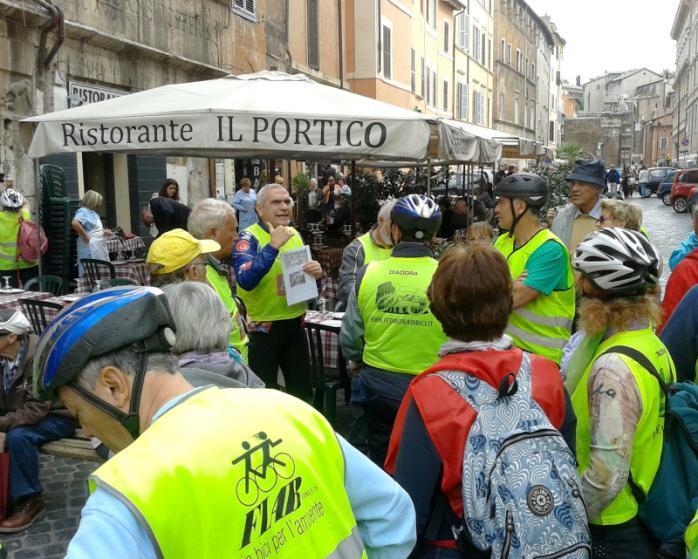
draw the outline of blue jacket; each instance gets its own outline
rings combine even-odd
[[[681,243],[680,247],[674,251],[672,253],[669,260],[669,266],[672,271],[688,254],[693,252],[698,246],[698,236],[696,236],[695,232],[691,232],[687,239]]]
[[[677,381],[698,381],[696,366],[698,359],[698,285],[691,288],[683,297],[659,335],[661,340],[667,348],[673,360],[676,367]]]
[[[620,173],[616,170],[614,169],[607,172],[606,177],[606,181],[610,183],[619,183],[620,181]]]
[[[237,284],[247,291],[253,290],[270,270],[278,254],[278,250],[269,244],[260,249],[257,239],[248,231],[243,231],[240,236],[233,249],[232,256],[233,268]],[[266,232],[266,227],[260,224],[260,225]]]

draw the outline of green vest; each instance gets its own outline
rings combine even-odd
[[[689,525],[686,531],[685,538],[687,548],[689,555],[687,556],[691,559],[698,559],[698,511]]]
[[[295,229],[291,228],[294,236],[282,246],[271,268],[263,277],[257,286],[251,291],[245,290],[238,284],[238,294],[245,303],[250,320],[257,322],[291,319],[301,316],[305,313],[307,306],[305,302],[289,306],[286,300],[280,254],[290,250],[300,248],[304,246],[303,240]],[[257,223],[245,229],[257,239],[259,253],[270,241],[270,234]]]
[[[439,348],[447,339],[440,323],[431,312],[426,292],[438,264],[432,257],[409,258],[392,256],[385,260],[372,262],[368,265],[359,289],[357,303],[364,325],[364,340],[363,361],[371,366],[388,371],[417,375],[437,362]]]
[[[17,242],[20,226],[19,217],[20,213],[3,209],[0,213],[0,270],[4,271],[9,270],[23,269],[37,266],[37,261],[27,262],[18,256],[18,246]],[[30,221],[31,217],[30,212],[25,208],[21,210],[24,221]]]
[[[569,254],[564,244],[548,229],[543,229],[534,235],[530,240],[520,247],[515,248],[515,239],[507,234],[501,235],[493,245],[505,256],[513,280],[515,280],[525,271],[528,260],[535,251],[547,242],[557,242],[563,249],[567,258],[567,289],[553,292],[547,296],[542,294],[525,306],[512,310],[506,332],[512,339],[514,344],[523,350],[549,358],[559,364],[562,357],[562,351],[570,338],[575,312],[574,276],[569,261]]]
[[[369,232],[357,238],[364,250],[364,258],[363,265],[366,265],[374,261],[384,260],[390,257],[392,253],[392,248],[387,248],[379,247],[372,239],[370,232]]]
[[[264,557],[289,558],[366,558],[362,542],[344,486],[344,459],[335,432],[321,415],[305,403],[277,391],[206,388],[194,392],[161,416],[135,441],[96,470],[90,479],[90,490],[102,487],[127,505],[149,536],[158,557],[181,559],[246,558]]]
[[[632,358],[619,355],[633,373],[642,401],[642,414],[636,427],[630,466],[630,471],[634,483],[646,493],[651,486],[657,471],[661,456],[663,436],[665,399],[661,393],[657,380]],[[588,393],[588,382],[590,373],[594,363],[606,350],[617,345],[629,346],[641,352],[654,366],[667,384],[675,381],[673,363],[667,350],[663,344],[654,334],[649,327],[643,330],[622,332],[611,336],[600,345],[572,395],[572,404],[577,417],[577,455],[581,476],[589,465],[590,453],[590,419]],[[590,523],[597,525],[616,525],[629,521],[637,515],[638,505],[628,482],[625,487],[597,518],[589,518]]]
[[[248,348],[249,340],[246,334],[245,326],[243,323],[244,319],[239,312],[237,305],[233,297],[227,278],[221,274],[211,265],[207,263],[206,270],[207,280],[217,293],[231,316],[233,327],[229,339],[229,343],[240,352],[244,363],[248,364]]]

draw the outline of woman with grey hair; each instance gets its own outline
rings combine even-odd
[[[103,199],[102,195],[95,191],[89,190],[84,193],[81,205],[71,223],[72,228],[78,233],[77,246],[78,272],[81,278],[84,272],[81,260],[85,258],[109,261],[109,257],[104,236],[104,231],[98,210],[102,207]]]
[[[213,372],[233,379],[249,387],[256,388],[264,387],[262,380],[248,367],[237,362],[228,354],[228,345],[232,324],[230,315],[215,291],[207,284],[199,282],[181,282],[161,287],[167,297],[176,329],[176,341],[171,351],[178,355],[180,368],[195,368]]]

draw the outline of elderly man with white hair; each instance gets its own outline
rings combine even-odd
[[[230,343],[240,354],[243,365],[248,363],[248,342],[247,329],[244,318],[233,295],[230,278],[226,267],[221,264],[230,259],[233,245],[237,238],[237,223],[234,209],[224,201],[209,198],[198,203],[192,211],[189,217],[187,226],[190,233],[196,238],[202,240],[208,239],[215,240],[220,246],[219,250],[206,255],[206,279],[218,294],[231,316],[234,327],[230,336]]]
[[[196,368],[226,376],[246,386],[254,388],[264,388],[264,383],[249,367],[236,361],[230,357],[227,350],[228,342],[233,325],[230,314],[215,291],[206,283],[186,281],[166,285],[162,288],[168,300],[176,331],[176,340],[171,350],[178,356],[179,368]]]
[[[322,216],[321,211],[323,200],[323,196],[322,191],[318,189],[318,183],[316,178],[310,178],[308,185],[301,196],[302,204],[301,208],[304,212],[305,223],[315,223],[321,221]]]
[[[345,307],[355,282],[357,270],[373,261],[383,260],[389,258],[392,252],[393,245],[390,234],[391,223],[390,214],[396,200],[387,200],[381,207],[378,213],[377,222],[370,231],[354,240],[344,248],[338,279],[337,297],[341,304],[341,308]]]
[[[233,252],[233,264],[238,287],[238,293],[244,302],[248,311],[250,343],[249,350],[249,364],[270,389],[276,387],[279,366],[283,373],[287,391],[302,399],[309,399],[312,395],[306,336],[303,330],[302,322],[307,306],[305,302],[289,306],[286,300],[280,254],[303,246],[303,240],[297,231],[289,226],[291,219],[292,200],[287,190],[279,184],[268,184],[258,192],[256,209],[259,218],[257,223],[242,232]],[[322,276],[323,272],[319,262],[309,260],[302,269],[317,279]]]

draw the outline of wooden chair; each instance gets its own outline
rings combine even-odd
[[[61,277],[53,275],[43,275],[31,279],[22,286],[25,291],[34,291],[49,292],[56,296],[62,295],[64,292],[63,286],[64,286],[63,280]]]
[[[314,391],[313,402],[314,407],[326,417],[330,424],[334,424],[336,413],[336,399],[339,388],[344,388],[345,401],[348,401],[350,394],[350,386],[345,360],[341,352],[341,348],[338,347],[339,354],[338,359],[339,376],[337,380],[327,378],[325,367],[324,352],[322,342],[322,336],[324,332],[337,333],[337,328],[320,324],[304,323],[309,343],[309,358],[312,383]]]
[[[116,273],[115,268],[110,261],[95,259],[81,259],[80,261],[85,272],[91,291],[96,287],[99,280],[109,279],[116,280]]]
[[[19,301],[23,312],[29,321],[35,334],[40,336],[48,324],[64,307],[58,303],[47,301],[28,298],[21,298]],[[49,316],[47,313],[48,308],[57,311]]]

